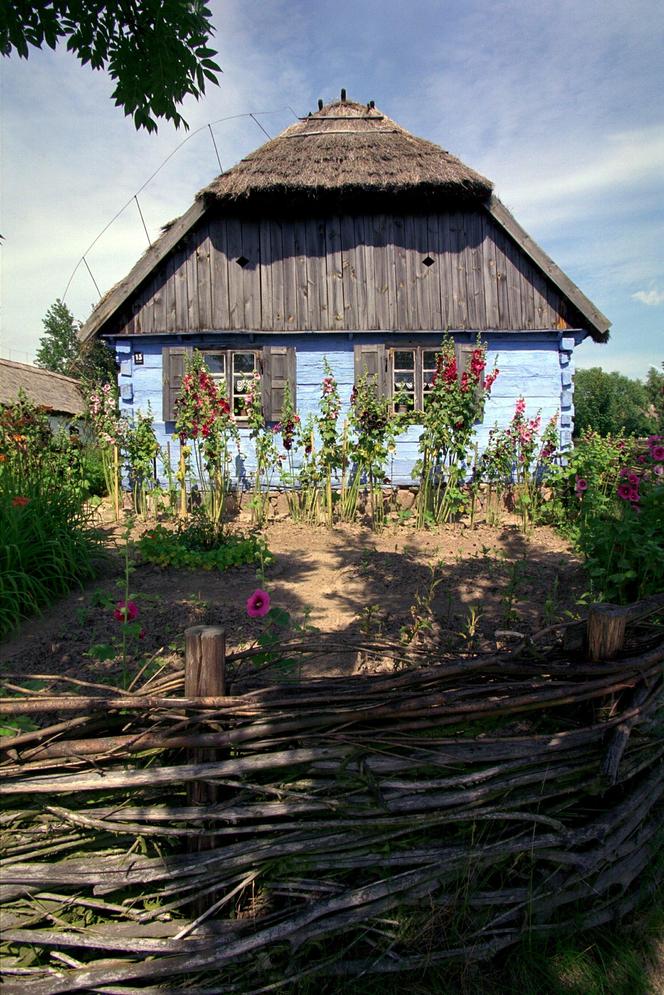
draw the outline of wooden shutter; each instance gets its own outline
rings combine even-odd
[[[295,408],[297,403],[296,392],[296,351],[294,347],[267,346],[262,349],[262,381],[263,411],[266,421],[278,421],[282,417],[285,387],[289,385],[292,403]]]
[[[182,378],[185,371],[185,358],[193,353],[192,347],[184,346],[172,346],[162,348],[162,378],[163,382],[162,415],[164,422],[173,422],[175,418],[175,401],[180,390]]]
[[[387,383],[386,352],[384,344],[359,344],[354,346],[354,365],[355,383],[357,384],[362,376],[366,374],[375,379],[378,395],[381,399],[387,396]]]

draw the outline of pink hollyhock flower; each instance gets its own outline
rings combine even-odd
[[[15,507],[23,507],[30,503],[30,498],[23,496],[17,496],[12,499],[12,505]]]
[[[637,502],[640,500],[640,496],[636,488],[630,488],[629,498],[630,502]]]
[[[113,614],[116,620],[122,622],[129,622],[135,620],[138,615],[138,608],[135,602],[131,601],[127,602],[123,600],[118,602]]]
[[[620,483],[617,489],[617,493],[620,498],[624,500],[629,500],[630,498],[631,489],[628,483]]]
[[[651,449],[651,455],[652,459],[658,462],[664,461],[664,445],[659,444],[657,445],[653,445]]]
[[[576,477],[575,488],[577,495],[586,491],[588,487],[588,482],[584,478]]]
[[[253,618],[263,617],[269,611],[270,605],[270,598],[268,593],[258,588],[247,600],[246,605],[248,615]]]
[[[638,475],[634,473],[630,473],[627,477],[628,483],[633,487],[638,487],[639,479]]]

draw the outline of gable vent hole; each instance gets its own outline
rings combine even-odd
[[[433,265],[435,261],[434,260],[431,256],[427,255],[424,259],[423,261],[423,265],[427,267],[429,267]]]
[[[243,268],[247,265],[249,261],[245,256],[242,255],[236,259],[236,263],[242,268]]]

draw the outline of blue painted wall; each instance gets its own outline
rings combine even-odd
[[[498,365],[500,372],[485,408],[484,421],[477,427],[477,440],[480,450],[485,446],[489,430],[495,425],[503,427],[511,420],[517,398],[522,395],[527,403],[526,413],[531,418],[540,410],[544,426],[556,412],[560,412],[560,442],[563,449],[571,444],[573,421],[573,349],[586,333],[552,331],[521,333],[482,333],[487,349],[487,371]],[[332,333],[324,335],[316,334],[254,336],[251,342],[246,338],[233,337],[233,345],[258,348],[263,344],[295,347],[297,363],[297,410],[303,421],[309,412],[317,413],[323,374],[323,356],[327,358],[337,380],[343,404],[340,425],[346,414],[354,377],[354,345],[379,341],[391,345],[389,336],[360,333],[353,336]],[[165,450],[169,443],[173,468],[179,459],[179,443],[171,423],[164,424],[162,410],[162,347],[175,344],[174,336],[116,340],[115,347],[120,369],[119,378],[121,414],[131,420],[135,412],[151,409],[159,442]],[[420,428],[412,426],[399,438],[393,463],[387,473],[395,483],[412,483],[411,470],[416,459]],[[255,463],[247,429],[241,429],[241,456],[236,461],[236,476],[246,483]],[[213,335],[184,338],[188,346],[204,348],[222,343]],[[418,344],[437,347],[442,339],[441,334],[417,335]],[[474,334],[454,336],[460,341],[475,342]],[[133,359],[134,350],[143,354],[143,365],[137,365]],[[223,336],[223,346],[229,345],[228,336]]]

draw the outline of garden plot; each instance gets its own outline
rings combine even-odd
[[[547,527],[538,527],[526,538],[515,525],[464,527],[459,523],[423,532],[407,526],[390,526],[378,533],[357,526],[315,527],[284,521],[270,524],[263,533],[274,559],[260,580],[253,564],[219,571],[164,569],[137,561],[130,579],[130,600],[137,606],[136,635],[127,646],[126,679],[130,679],[149,660],[180,666],[184,629],[195,624],[217,624],[225,627],[230,651],[249,644],[264,633],[271,620],[247,616],[246,601],[256,588],[266,588],[273,606],[289,613],[292,628],[311,626],[339,637],[339,655],[311,665],[311,676],[365,672],[380,665],[343,647],[366,637],[412,640],[449,652],[493,650],[498,642],[518,638],[508,633],[527,633],[570,616],[586,587],[582,567],[568,543]],[[125,583],[121,556],[114,554],[105,576],[53,605],[43,616],[24,622],[17,635],[0,646],[0,667],[4,680],[37,673],[58,674],[81,680],[122,683],[123,677],[118,641],[121,625],[114,616],[118,602],[123,600]],[[102,660],[92,653],[96,646],[117,647],[118,654]],[[122,547],[121,530],[109,528],[109,543]]]

